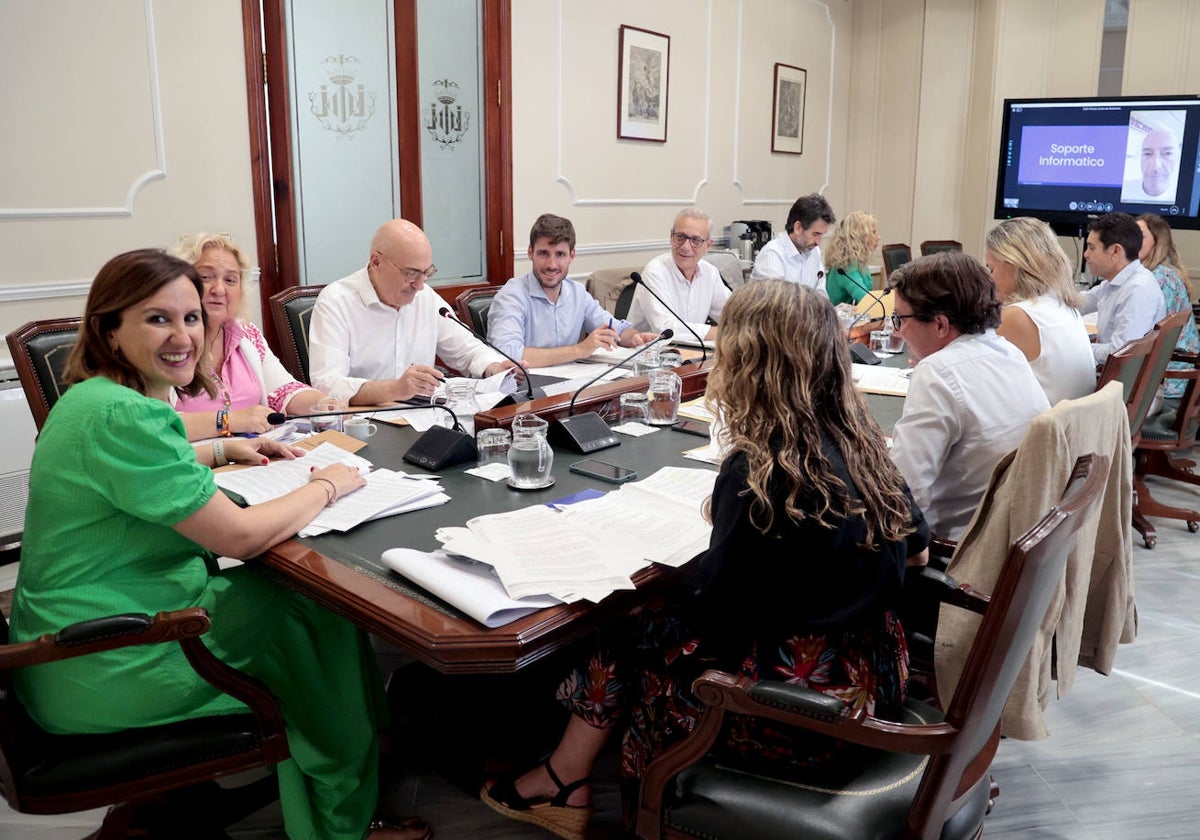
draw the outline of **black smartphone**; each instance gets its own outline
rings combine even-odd
[[[594,459],[587,459],[572,464],[569,468],[571,472],[591,477],[611,484],[621,484],[637,478],[637,472],[629,468]]]
[[[686,418],[681,418],[674,426],[674,430],[707,438],[710,437],[710,428],[709,424],[697,420]]]

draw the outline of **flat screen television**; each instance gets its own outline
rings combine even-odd
[[[1005,99],[995,206],[996,219],[1030,215],[1050,223],[1060,235],[1083,235],[1089,220],[1107,212],[1158,213],[1174,228],[1200,229],[1200,95],[1190,95],[1097,98]]]

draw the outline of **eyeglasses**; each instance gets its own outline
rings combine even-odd
[[[425,269],[405,268],[400,266],[380,252],[377,252],[383,260],[387,261],[391,265],[398,271],[407,282],[412,283],[416,283],[423,280],[427,281],[433,278],[436,274],[438,269],[434,264]]]
[[[890,317],[891,322],[893,329],[898,331],[902,328],[904,319],[918,318],[916,314],[903,315],[893,312]]]
[[[705,245],[708,239],[697,236],[692,236],[679,232],[672,231],[671,239],[676,245],[681,246],[688,242],[695,248],[699,248]]]

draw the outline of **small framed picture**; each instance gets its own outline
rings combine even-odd
[[[621,25],[620,30],[618,108],[617,138],[665,143],[667,134],[669,63],[670,36],[630,26]]]
[[[775,62],[774,69],[773,122],[772,135],[772,152],[792,154],[802,154],[805,116],[806,81],[806,69]]]

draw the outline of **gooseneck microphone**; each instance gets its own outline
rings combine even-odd
[[[644,281],[639,273],[635,271],[630,273],[632,284],[636,286],[640,286],[648,292],[660,303],[667,309],[670,314],[676,318],[696,339],[702,352],[702,356],[701,363],[707,361],[707,348],[705,342],[687,322],[682,318]]]
[[[655,339],[643,345],[617,364],[612,364],[573,393],[568,406],[568,416],[555,420],[549,429],[550,443],[584,454],[619,445],[620,441],[597,411],[588,412],[575,416],[574,409],[576,400],[581,393],[611,371],[627,363],[657,343],[671,338],[674,334],[672,330],[666,329]]]
[[[267,414],[267,422],[272,425],[279,425],[290,420],[337,416],[349,416],[357,414],[369,414],[433,408],[438,408],[448,413],[453,421],[453,430],[465,432],[456,414],[445,405],[432,402],[427,405],[413,405],[391,406],[380,408],[359,407],[340,411],[331,411],[302,414],[287,414],[278,412]]]
[[[877,304],[882,309],[881,319],[886,318],[887,314],[887,308],[883,296],[879,295],[872,290],[864,289],[865,296],[869,296],[875,303],[870,305],[865,309],[857,314],[847,327],[846,332],[848,339],[854,327],[864,320],[872,320],[867,317]],[[851,341],[850,346],[852,361],[862,364],[874,365],[881,364],[877,355],[868,348],[864,348],[862,343]]]
[[[476,331],[470,326],[456,318],[448,307],[443,306],[438,310],[439,315],[457,324],[494,351],[513,363],[525,376],[527,399],[531,401],[545,393],[536,394],[527,368],[520,362],[498,348],[484,336]]]
[[[431,408],[441,409],[451,416],[454,425],[450,430],[440,426],[433,426],[421,433],[402,457],[405,461],[435,472],[445,467],[477,459],[477,447],[473,436],[467,433],[455,412],[443,404],[431,402],[427,405],[406,405],[377,408],[359,407],[355,409],[289,415],[281,413],[270,413],[266,419],[274,426],[292,419],[296,419],[387,412],[407,411]]]
[[[617,363],[607,367],[600,373],[575,391],[570,400],[568,408],[568,416],[574,416],[574,406],[577,398],[586,389],[614,370],[623,366],[654,345],[674,337],[674,331],[668,328],[662,331],[657,338],[642,345],[628,356]]]
[[[880,295],[869,289],[863,289],[865,296],[869,297],[881,308],[882,312],[880,319],[885,319],[887,316],[887,307],[885,301],[886,294]],[[857,313],[855,317],[847,327],[847,335],[856,326],[864,320],[874,320],[867,316],[876,306],[870,305],[861,312]]]

